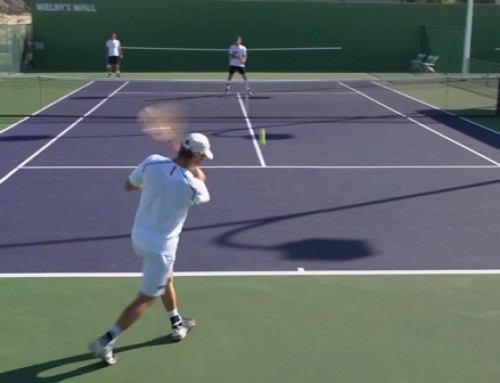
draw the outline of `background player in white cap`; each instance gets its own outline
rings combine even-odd
[[[116,358],[113,352],[113,345],[118,336],[140,318],[159,296],[170,318],[172,329],[172,338],[178,341],[183,339],[195,324],[193,318],[182,318],[177,310],[175,294],[172,282],[172,275],[179,237],[191,205],[208,202],[210,198],[205,182],[206,176],[199,166],[206,158],[213,159],[208,138],[200,133],[191,133],[184,138],[176,158],[172,159],[158,155],[151,155],[141,162],[131,173],[125,183],[125,191],[141,190],[140,202],[135,217],[131,237],[135,253],[143,259],[143,274],[139,294],[123,311],[116,322],[107,332],[90,343],[89,347],[91,351],[109,365],[116,363]]]

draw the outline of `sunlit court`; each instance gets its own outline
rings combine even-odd
[[[499,203],[500,186],[499,79],[495,64],[496,44],[488,37],[470,46],[488,47],[489,57],[468,57],[467,74],[462,68],[468,11],[467,3],[448,5],[375,3],[190,1],[170,5],[169,23],[158,23],[168,6],[155,1],[147,7],[115,11],[115,25],[101,25],[118,1],[68,2],[67,6],[36,0],[32,1],[34,57],[29,67],[0,76],[0,290],[2,341],[0,345],[0,383],[15,383],[179,381],[196,382],[419,382],[494,382],[500,375],[498,346],[500,268]],[[196,326],[182,342],[174,339],[169,317],[159,301],[113,344],[117,364],[108,365],[87,350],[89,342],[108,328],[141,287],[142,261],[134,252],[130,237],[142,191],[124,192],[124,185],[133,170],[152,153],[175,159],[186,135],[195,132],[208,136],[213,159],[201,163],[211,201],[191,207],[182,231],[174,269],[176,291],[182,316],[196,317]],[[387,40],[401,30],[391,43],[402,48],[397,54],[380,43],[377,49],[395,60],[359,61],[353,45],[357,37],[348,15],[384,17],[394,6],[401,12],[392,25],[367,28]],[[258,30],[242,16],[240,29],[231,18],[221,25],[221,10],[242,12],[262,18],[286,12],[292,21],[307,20],[312,36]],[[248,48],[244,78],[238,70],[228,82],[228,49],[239,32]],[[477,35],[496,30],[488,15],[500,13],[500,5],[475,5]],[[123,59],[117,68],[105,62],[105,43],[112,31],[121,39]],[[65,44],[56,39],[56,20],[61,31],[75,35],[75,71],[63,56]],[[185,34],[188,8],[200,22],[195,33],[209,22],[220,27],[195,36]],[[445,38],[429,26],[438,21],[428,8],[433,6],[443,25],[461,26],[461,37],[449,31]],[[437,59],[428,68],[414,62],[426,42]],[[170,113],[170,120],[145,128],[145,113]],[[148,18],[151,25],[138,32],[127,23],[135,11],[137,23]],[[325,38],[328,15],[344,28]],[[84,38],[73,30],[85,26],[88,33]],[[413,24],[409,9],[423,18]]]

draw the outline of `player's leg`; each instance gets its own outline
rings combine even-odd
[[[112,74],[112,67],[111,58],[109,55],[107,58],[107,64],[106,68],[107,72],[107,76],[110,77]]]
[[[251,92],[247,77],[246,71],[245,67],[239,67],[238,70],[239,73],[242,77],[245,83],[245,91],[249,94],[251,94]]]
[[[110,67],[110,71],[108,73],[108,77],[111,76],[112,73],[116,73],[117,67],[118,57],[114,56],[109,56],[108,61]]]
[[[117,77],[121,77],[120,66],[120,59],[121,58],[117,57],[115,67],[115,73]]]
[[[171,270],[169,277],[166,288],[165,294],[161,298],[163,305],[169,316],[172,326],[178,325],[181,322],[182,318],[181,318],[177,308],[177,298],[173,283],[173,274]]]
[[[116,364],[116,358],[113,352],[113,345],[119,335],[135,323],[147,310],[155,301],[156,297],[148,296],[140,293],[122,312],[115,324],[112,325],[108,331],[90,343],[89,347],[91,351],[109,365]]]
[[[226,95],[229,91],[230,89],[230,83],[236,71],[236,68],[233,66],[229,66],[229,73],[226,86],[225,93]]]
[[[171,323],[172,329],[172,339],[179,341],[185,338],[187,334],[196,324],[195,318],[183,318],[179,312],[177,304],[177,299],[176,292],[174,287],[173,278],[173,269],[171,269],[170,276],[166,288],[166,292],[161,298],[166,311],[167,311]]]
[[[116,359],[113,352],[113,345],[122,332],[129,328],[142,316],[155,301],[157,297],[164,294],[168,278],[168,274],[173,261],[172,258],[163,257],[161,254],[148,252],[134,246],[135,252],[143,258],[143,273],[140,290],[138,295],[123,311],[117,320],[106,333],[92,341],[89,345],[90,350],[109,365],[116,363]]]

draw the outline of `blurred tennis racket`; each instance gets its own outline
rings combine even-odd
[[[184,114],[184,110],[178,105],[169,103],[157,103],[145,107],[138,112],[138,120],[141,131],[151,137],[153,140],[167,144],[175,150],[179,150],[182,140],[185,136],[187,131]]]

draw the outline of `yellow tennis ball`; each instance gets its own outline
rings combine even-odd
[[[261,145],[266,145],[266,130],[263,128],[261,128],[259,132],[259,141]]]

